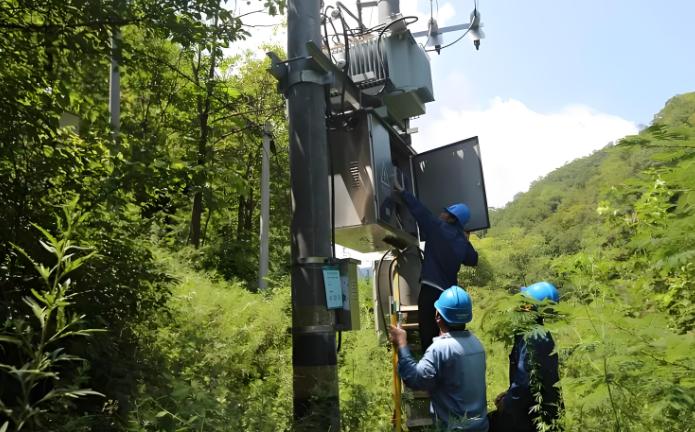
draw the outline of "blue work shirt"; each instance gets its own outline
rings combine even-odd
[[[529,411],[531,407],[537,404],[534,397],[529,380],[530,376],[531,362],[536,362],[541,386],[540,388],[543,404],[542,410],[544,422],[549,423],[558,416],[558,411],[562,404],[559,388],[556,386],[559,380],[558,363],[558,356],[554,352],[555,345],[551,335],[548,331],[543,335],[532,335],[525,339],[522,334],[515,336],[515,343],[509,358],[509,374],[510,386],[503,400],[503,409],[506,415],[513,417],[520,424],[533,425],[533,418]]]
[[[416,220],[420,230],[426,237],[424,256],[424,260],[421,273],[422,282],[444,290],[458,283],[457,275],[462,263],[468,266],[475,266],[478,261],[478,255],[468,239],[462,231],[460,225],[452,225],[440,219],[434,215],[408,191],[402,191],[401,195],[406,205]]]
[[[469,330],[447,332],[434,339],[419,362],[415,361],[408,347],[399,347],[398,372],[407,386],[413,389],[429,391],[431,399],[430,410],[440,427],[450,430],[479,431],[483,432],[488,430],[485,375],[486,363],[484,348],[478,339]]]

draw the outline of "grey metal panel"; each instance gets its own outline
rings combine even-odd
[[[343,307],[336,310],[336,320],[335,329],[341,331],[360,330],[360,315],[359,292],[357,272],[357,267],[360,261],[348,258],[337,261],[340,273],[341,285],[343,297]]]
[[[390,270],[393,260],[391,258],[373,262],[373,267],[372,290],[375,325],[379,342],[382,343],[386,341],[385,335],[390,321],[391,281],[391,274]]]
[[[403,230],[403,221],[408,217],[404,209],[391,196],[390,174],[393,170],[391,140],[388,130],[371,114],[363,113],[357,115],[351,122],[350,127],[330,130],[328,136],[334,173],[336,240],[341,245],[363,252],[368,252],[389,249],[393,244],[401,248],[417,243],[417,238]],[[415,232],[414,227],[406,231]]]
[[[420,282],[421,262],[419,249],[412,247],[403,252],[396,263],[391,256],[373,262],[372,290],[375,322],[375,328],[381,337],[386,329],[384,325],[388,326],[390,319],[390,300],[393,295],[392,291],[396,288],[393,284],[394,269],[398,274],[398,283],[400,302],[401,307],[412,305],[417,306],[420,289]]]
[[[489,217],[480,152],[478,137],[474,137],[413,156],[413,168],[416,186],[416,194],[420,201],[435,214],[439,214],[443,208],[453,203],[462,202],[468,205],[471,211],[471,218],[464,228],[468,231],[474,231],[489,228]]]
[[[384,43],[383,49],[388,68],[388,76],[394,89],[400,92],[416,92],[423,102],[430,102],[434,100],[433,89],[429,59],[426,53],[417,43],[408,31],[382,39]]]
[[[372,164],[370,138],[367,120],[363,119],[355,122],[351,128],[343,128],[328,131],[328,138],[334,175],[335,199],[336,211],[335,218],[336,228],[362,225],[364,223],[373,223],[376,219],[375,196],[371,171]]]
[[[385,251],[395,246],[399,248],[404,248],[410,245],[417,244],[417,238],[407,233],[381,223],[369,223],[363,225],[340,227],[336,226],[336,242],[341,245],[362,252]]]

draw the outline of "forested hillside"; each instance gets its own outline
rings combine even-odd
[[[243,365],[216,375],[213,367],[188,365],[186,351],[200,343],[214,339],[215,333],[204,326],[187,333],[179,329],[178,294],[186,282],[175,270],[188,264],[230,280],[237,291],[255,288],[257,262],[258,202],[263,124],[270,121],[274,128],[271,250],[274,287],[287,285],[282,279],[288,264],[289,182],[283,101],[265,63],[250,56],[230,56],[225,49],[250,36],[253,28],[220,1],[199,0],[183,1],[93,2],[61,1],[0,3],[0,274],[0,430],[60,431],[177,430],[181,428],[225,430],[230,418],[254,409],[220,389],[234,386],[233,395],[254,394],[246,389],[273,364],[264,361],[257,367],[245,366],[246,358],[229,358],[223,363]],[[120,129],[108,114],[111,56],[120,62]],[[259,13],[282,13],[283,1],[253,1]],[[165,265],[160,250],[181,252],[182,266]],[[243,308],[249,296],[236,293],[234,312]],[[267,338],[270,351],[283,332]],[[222,299],[205,297],[211,309]],[[204,322],[207,311],[189,322]],[[250,347],[235,340],[240,353]],[[279,354],[288,349],[284,338]],[[264,327],[263,335],[277,330]]]
[[[144,0],[136,2],[49,1],[0,3],[0,321],[0,431],[139,431],[280,431],[292,428],[289,266],[289,174],[284,103],[264,62],[251,55],[230,56],[227,48],[252,35],[254,28],[213,0]],[[558,344],[566,411],[563,421],[568,431],[693,431],[695,423],[695,304],[695,214],[695,93],[672,99],[648,129],[548,174],[506,207],[493,212],[493,228],[472,238],[482,257],[478,269],[461,273],[461,283],[474,294],[474,328],[488,351],[488,401],[506,386],[508,342],[519,323],[517,289],[536,280],[551,280],[561,288],[562,304],[547,317]],[[370,287],[364,280],[361,289],[363,330],[344,334],[339,358],[342,426],[345,431],[389,431],[392,411],[390,347],[376,342]],[[256,292],[262,126],[268,121],[274,127],[271,163],[271,270],[268,291]],[[121,62],[121,129],[113,128],[108,109],[111,55]],[[252,0],[262,13],[282,13],[283,0]],[[121,36],[112,53],[111,36],[118,28]]]
[[[483,257],[481,266],[474,272],[463,275],[481,301],[482,331],[486,336],[494,370],[490,371],[492,396],[505,388],[503,366],[507,351],[501,347],[515,324],[515,312],[497,316],[500,309],[512,311],[517,302],[505,303],[502,292],[516,293],[519,287],[541,280],[551,280],[561,288],[562,300],[558,316],[551,316],[561,359],[562,386],[566,408],[565,424],[568,430],[620,430],[661,431],[692,430],[695,423],[695,363],[691,357],[695,346],[695,213],[695,92],[672,98],[647,129],[556,170],[538,181],[504,208],[493,212],[493,225],[476,244]]]

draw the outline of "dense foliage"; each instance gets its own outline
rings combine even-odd
[[[153,242],[178,250],[188,243],[198,248],[190,258],[200,268],[215,268],[226,277],[251,282],[255,261],[262,126],[266,121],[275,126],[274,174],[272,187],[273,239],[287,232],[288,210],[286,138],[281,99],[262,62],[246,57],[225,57],[223,49],[251,34],[233,5],[207,0],[144,1],[0,2],[0,196],[0,396],[0,427],[9,430],[124,430],[140,404],[140,390],[159,361],[142,349],[152,336],[145,328],[166,319],[172,289],[178,287],[151,250]],[[67,204],[80,221],[70,226],[69,240],[96,253],[67,274],[49,239],[68,235],[55,217]],[[120,131],[112,128],[108,110],[110,57],[119,61],[121,77]],[[79,332],[46,345],[42,335],[58,331],[65,322],[55,316],[80,316]],[[288,254],[284,242],[273,242],[274,275],[284,275]],[[33,262],[54,269],[51,280],[66,290],[48,289]],[[261,13],[283,12],[283,0],[255,0]],[[75,336],[85,329],[100,330],[84,341]],[[31,382],[22,371],[31,369],[38,375]],[[36,363],[48,352],[48,360]]]
[[[157,431],[290,430],[291,404],[288,229],[290,214],[287,132],[282,100],[264,62],[249,55],[229,56],[225,49],[252,33],[234,7],[213,0],[63,1],[0,2],[0,260],[0,431]],[[566,410],[562,422],[567,430],[689,431],[695,424],[695,365],[691,354],[695,346],[695,179],[695,93],[674,97],[646,130],[552,172],[503,209],[493,211],[493,228],[473,240],[481,253],[480,266],[462,273],[461,282],[473,292],[476,310],[473,327],[488,349],[488,400],[506,387],[506,365],[511,335],[529,318],[518,313],[517,287],[547,278],[560,286],[564,299],[547,322],[558,344]],[[374,336],[370,286],[361,284],[363,330],[344,334],[339,358],[343,430],[353,431],[389,430],[391,417],[389,349]],[[268,292],[256,293],[261,142],[264,123],[273,125],[271,201],[271,273]],[[116,130],[108,115],[108,80],[111,55],[120,63],[122,91],[120,129]],[[253,0],[266,13],[283,12],[284,0]]]
[[[567,409],[563,421],[567,430],[692,430],[695,419],[695,364],[691,354],[695,348],[695,277],[692,260],[695,249],[695,177],[695,93],[672,98],[647,129],[554,171],[493,215],[493,226],[475,243],[484,258],[482,267],[463,276],[481,300],[482,326],[493,365],[499,367],[505,362],[516,304],[513,297],[501,296],[501,292],[517,292],[519,287],[540,280],[554,281],[562,291],[562,305],[558,307],[565,319],[551,326],[561,358],[562,385]],[[505,388],[505,373],[490,371],[492,396]],[[500,316],[499,309],[509,312]]]

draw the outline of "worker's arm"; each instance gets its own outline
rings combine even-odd
[[[502,399],[502,404],[505,410],[515,407],[525,407],[529,406],[530,400],[529,375],[527,357],[527,344],[522,342],[518,353],[519,357],[517,362],[516,369],[512,372],[511,383],[509,388]]]
[[[462,261],[463,264],[467,266],[476,266],[478,262],[478,253],[472,245],[467,235],[466,237],[466,244]]]
[[[407,345],[403,347],[399,347],[399,351],[398,370],[399,374],[407,386],[416,390],[430,390],[436,385],[437,371],[435,364],[434,354],[432,350],[427,350],[425,354],[419,362],[415,361]]]
[[[437,376],[433,351],[428,349],[419,363],[415,361],[407,345],[407,341],[406,332],[399,327],[391,325],[389,329],[389,335],[392,342],[399,353],[398,366],[398,370],[399,374],[407,386],[416,390],[429,390],[434,387],[435,381]]]
[[[397,192],[403,200],[411,213],[416,220],[419,228],[425,235],[440,223],[439,219],[434,215],[414,196],[406,190],[402,190]]]

